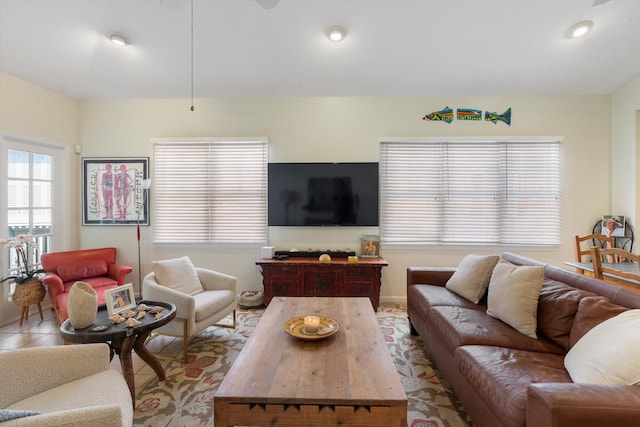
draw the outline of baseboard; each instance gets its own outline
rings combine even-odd
[[[381,296],[380,299],[380,303],[391,303],[406,304],[407,300],[406,296]]]

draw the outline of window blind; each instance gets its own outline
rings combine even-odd
[[[553,140],[507,141],[463,140],[449,141],[380,141],[381,235],[386,244],[503,244],[526,245],[557,245],[560,241],[560,139]]]
[[[154,141],[153,193],[152,216],[154,223],[154,241],[158,243],[174,242],[189,243],[246,243],[265,244],[267,240],[267,172],[268,140],[224,140],[212,139],[204,141]]]

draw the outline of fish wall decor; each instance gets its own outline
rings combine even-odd
[[[447,106],[442,109],[425,115],[422,119],[426,121],[438,121],[450,124],[454,119],[453,109]],[[456,111],[456,120],[475,121],[482,121],[482,110],[466,108],[458,108]],[[494,112],[485,111],[484,120],[497,124],[497,122],[502,122],[509,126],[511,123],[511,106],[502,114]]]
[[[456,111],[456,116],[457,120],[468,120],[477,121],[482,120],[482,110],[463,108],[458,108]]]
[[[431,121],[443,121],[450,124],[453,120],[453,110],[447,106],[441,110],[433,112],[424,116],[422,120]]]
[[[511,109],[510,107],[502,114],[498,114],[495,112],[490,112],[486,111],[485,114],[485,121],[489,121],[493,123],[493,124],[497,124],[498,121],[501,121],[510,126],[511,118]]]

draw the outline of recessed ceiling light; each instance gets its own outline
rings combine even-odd
[[[578,23],[574,25],[568,30],[567,35],[571,38],[577,38],[585,35],[593,26],[593,21],[586,20]]]
[[[331,26],[327,34],[328,38],[332,41],[335,42],[339,42],[343,40],[346,36],[346,30],[343,28],[339,26]]]
[[[127,39],[122,35],[117,33],[111,33],[107,36],[111,42],[116,45],[119,46],[123,47],[128,45],[129,44]]]

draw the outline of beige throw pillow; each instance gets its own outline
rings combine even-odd
[[[485,256],[476,254],[469,254],[460,262],[455,272],[447,282],[445,286],[449,290],[476,304],[481,300],[485,293],[489,284],[493,270],[499,260],[499,256],[495,255],[489,255]]]
[[[538,298],[541,290],[544,278],[544,268],[540,266],[517,266],[501,259],[494,268],[488,289],[488,302],[487,313],[492,316],[501,320],[525,335],[536,339]]]
[[[640,360],[637,356],[640,352],[640,309],[633,309],[624,312],[597,325],[583,336],[569,351],[565,357],[564,364],[574,383],[582,383],[616,385],[640,385]]]
[[[195,270],[195,268],[187,256],[179,258],[152,262],[152,266],[155,277],[157,283],[171,288],[186,294],[193,295],[204,291]]]

